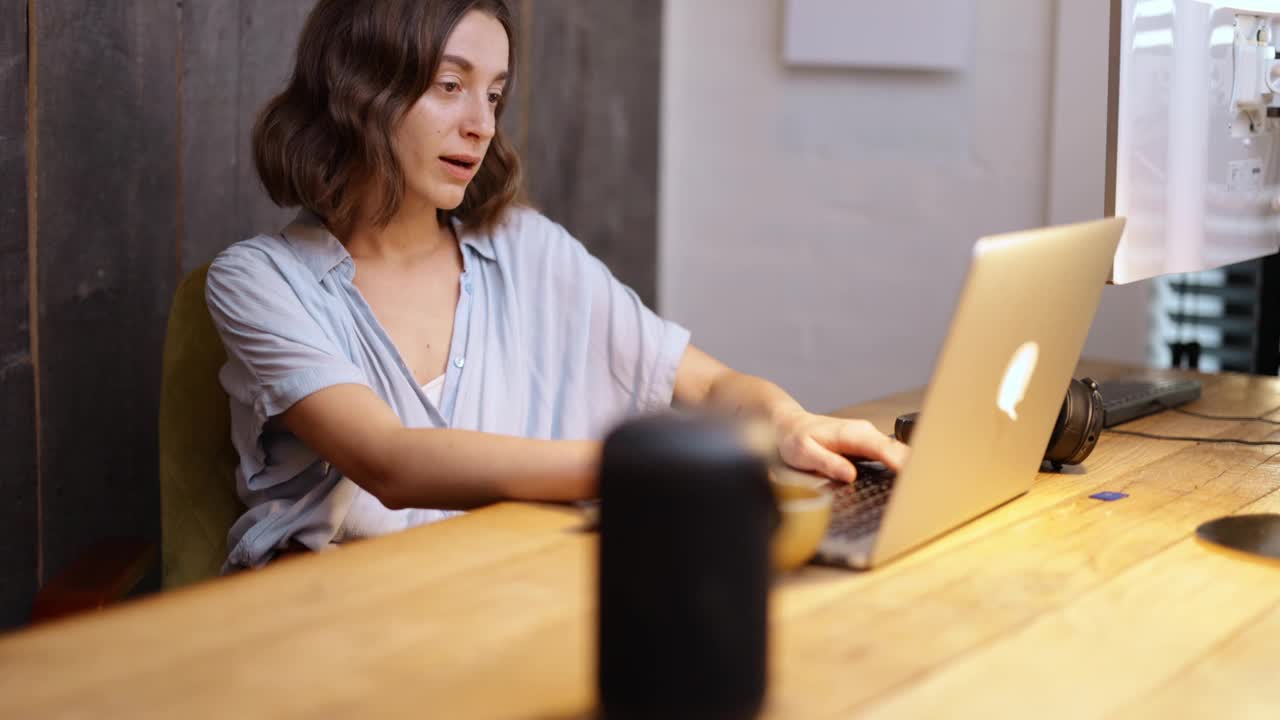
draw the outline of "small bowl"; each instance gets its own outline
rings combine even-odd
[[[780,523],[772,539],[771,549],[772,565],[775,571],[788,571],[802,566],[814,556],[829,526],[832,507],[832,494],[825,486],[826,480],[784,468],[775,468],[771,473],[771,483],[780,513]]]

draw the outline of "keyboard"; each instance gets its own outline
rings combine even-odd
[[[1104,413],[1104,427],[1110,427],[1199,399],[1202,385],[1197,380],[1123,378],[1099,383],[1098,389],[1103,401]]]
[[[851,540],[873,534],[878,530],[890,497],[896,474],[879,463],[865,462],[855,462],[859,476],[853,484],[832,484],[833,499],[832,516],[827,533],[828,536]]]

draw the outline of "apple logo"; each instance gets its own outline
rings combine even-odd
[[[1035,341],[1029,341],[1022,344],[1014,353],[1005,371],[1000,387],[997,400],[997,407],[1013,421],[1018,421],[1017,407],[1023,400],[1038,361],[1039,347]]]

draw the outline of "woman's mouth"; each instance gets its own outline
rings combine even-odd
[[[480,157],[465,155],[450,155],[440,157],[442,164],[449,175],[459,180],[465,181],[469,181],[474,174],[480,162]]]

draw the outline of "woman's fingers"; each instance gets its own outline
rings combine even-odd
[[[811,453],[818,464],[822,474],[834,480],[845,482],[853,482],[856,478],[856,470],[849,459],[824,447],[818,442],[811,439],[809,444]]]
[[[906,445],[880,432],[870,423],[864,420],[851,420],[811,415],[806,420],[791,426],[780,446],[782,458],[786,463],[798,469],[812,471],[837,481],[852,482],[858,472],[847,456],[880,461],[893,470],[900,470],[906,461],[909,451]]]
[[[823,428],[827,431],[815,438],[828,449],[844,455],[880,461],[893,470],[900,470],[905,463],[909,453],[907,446],[890,436],[883,434],[870,423],[864,420],[842,420],[832,419],[833,423]]]

